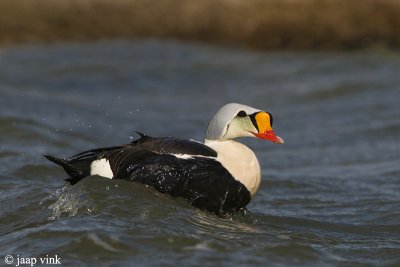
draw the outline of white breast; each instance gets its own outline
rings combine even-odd
[[[215,150],[218,154],[217,160],[228,170],[235,179],[243,184],[248,190],[251,194],[251,197],[254,197],[259,188],[261,179],[260,168],[258,161],[253,151],[246,146],[238,142],[231,140],[223,141],[219,141],[209,140],[205,139],[205,144]]]

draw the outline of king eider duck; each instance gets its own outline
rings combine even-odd
[[[66,159],[60,159],[47,155],[43,155],[49,160],[63,167],[70,177],[66,181],[73,185],[88,176],[97,175],[112,179],[120,179],[144,184],[153,187],[160,192],[168,194],[174,197],[182,197],[196,207],[219,215],[236,211],[245,207],[255,195],[260,185],[261,176],[259,163],[253,151],[246,146],[236,141],[237,137],[254,137],[271,141],[278,144],[284,144],[283,139],[276,135],[272,128],[273,119],[271,114],[245,105],[231,103],[221,107],[210,123],[207,130],[204,144],[196,141],[169,137],[163,138],[154,138],[140,133],[140,138],[128,144],[117,146],[94,149],[82,152]]]

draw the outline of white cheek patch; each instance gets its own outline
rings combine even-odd
[[[90,168],[90,174],[93,175],[97,175],[112,179],[113,177],[113,173],[108,159],[103,158],[103,159],[96,160],[91,163]]]

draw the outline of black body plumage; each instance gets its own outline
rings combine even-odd
[[[140,138],[126,145],[88,150],[64,160],[48,156],[44,156],[64,168],[70,177],[67,181],[73,184],[90,175],[92,162],[104,158],[108,160],[113,174],[113,179],[120,179],[145,184],[153,187],[160,192],[168,194],[174,197],[183,197],[194,206],[218,214],[232,212],[245,207],[251,199],[250,193],[245,186],[233,178],[231,174],[216,160],[217,154],[214,150],[203,144],[193,141],[169,137],[165,138],[154,138],[141,134]],[[185,159],[174,155],[186,155]]]

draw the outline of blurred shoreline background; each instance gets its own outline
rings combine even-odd
[[[400,42],[400,0],[256,0],[250,1],[240,0],[129,0],[14,0],[0,0],[0,46],[9,46],[19,44],[29,44],[65,41],[94,41],[114,39],[129,39],[152,38],[184,40],[244,47],[263,50],[283,49],[288,50],[347,50],[373,48],[381,48],[398,49]]]

